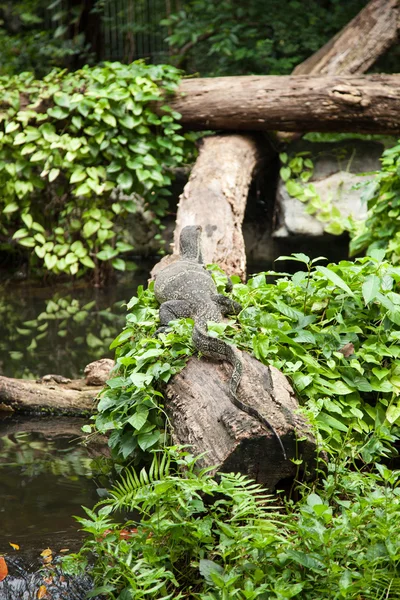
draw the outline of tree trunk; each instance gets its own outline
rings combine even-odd
[[[396,134],[400,133],[400,75],[370,75],[366,76],[329,76],[321,77],[299,76],[248,76],[205,78],[183,80],[175,96],[167,103],[182,115],[181,124],[190,129],[311,131],[328,132],[346,132]],[[161,105],[156,109],[161,113]]]
[[[400,9],[398,0],[371,0],[367,6],[344,28],[326,44],[314,54],[294,69],[293,75],[352,75],[364,73],[397,39],[400,16]]]
[[[16,379],[0,376],[0,412],[34,413],[50,413],[56,415],[71,415],[75,416],[86,415],[93,412],[95,408],[95,398],[102,388],[86,385],[84,380],[79,380],[66,384],[48,383]]]
[[[155,266],[152,272],[153,276],[167,264],[176,258],[179,248],[179,238],[181,229],[187,225],[199,224],[203,227],[202,246],[204,264],[217,263],[228,275],[237,274],[244,280],[246,271],[246,260],[242,229],[247,197],[254,170],[261,155],[255,138],[250,136],[230,135],[204,137],[202,141],[198,158],[193,168],[189,179],[180,198],[174,235],[174,254],[172,258],[168,256]]]
[[[193,454],[204,454],[199,463],[201,467],[218,466],[215,470],[228,472],[232,471],[245,473],[271,490],[282,489],[286,482],[306,475],[312,477],[316,464],[316,442],[305,419],[299,412],[299,405],[292,389],[285,376],[273,367],[267,367],[245,353],[241,353],[243,365],[243,376],[238,391],[239,400],[257,409],[274,427],[280,436],[287,455],[286,460],[274,433],[259,422],[234,406],[230,398],[229,385],[231,366],[225,363],[217,363],[202,359],[192,358],[182,372],[176,375],[166,388],[167,409],[173,428],[173,442],[180,444],[190,444]],[[300,467],[291,462],[290,458],[303,459]]]

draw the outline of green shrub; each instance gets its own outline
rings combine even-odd
[[[313,261],[301,253],[291,257],[305,268],[292,276],[278,276],[276,283],[268,283],[264,273],[250,279],[247,284],[235,283],[232,296],[244,307],[238,318],[240,329],[234,327],[234,322],[210,324],[211,335],[220,336],[252,354],[262,362],[274,365],[289,377],[303,406],[313,415],[316,424],[333,451],[341,448],[345,437],[351,433],[359,439],[366,462],[381,454],[399,434],[400,410],[398,399],[400,388],[399,344],[400,334],[400,294],[396,291],[400,278],[400,269],[383,260],[384,251],[374,251],[371,256],[319,267],[320,258]],[[117,457],[125,459],[165,443],[165,435],[160,386],[185,365],[186,358],[193,352],[191,337],[192,320],[188,319],[171,323],[171,332],[152,337],[157,326],[158,309],[151,286],[148,290],[139,289],[128,305],[127,325],[111,346],[116,349],[117,375],[108,382],[100,401],[95,421],[97,429],[110,435],[109,442]],[[214,273],[220,292],[224,288],[225,276],[214,268]],[[365,435],[369,441],[364,445]]]
[[[400,578],[398,573],[400,510],[399,474],[377,464],[373,471],[348,471],[349,464],[344,460],[329,465],[327,474],[318,489],[303,487],[302,500],[279,507],[274,498],[240,474],[220,474],[218,480],[195,468],[196,460],[186,452],[171,448],[165,450],[161,459],[156,456],[149,471],[126,470],[120,482],[111,489],[109,497],[99,503],[94,511],[86,509],[88,518],[77,518],[88,537],[79,554],[68,557],[63,565],[72,571],[87,570],[90,557],[95,561],[91,568],[97,586],[90,595],[105,594],[112,600],[151,598],[159,600],[193,598],[200,600],[255,600],[282,600],[295,597],[304,600],[372,599],[383,598],[394,600],[400,595]],[[121,524],[114,520],[121,510],[137,514],[137,518]]]
[[[132,249],[124,238],[123,224],[127,215],[136,211],[136,198],[143,198],[153,211],[156,224],[165,210],[172,169],[183,162],[186,138],[179,133],[178,114],[163,106],[164,116],[157,116],[149,104],[173,91],[179,80],[179,73],[175,68],[163,65],[155,66],[138,62],[128,66],[108,62],[102,67],[84,68],[74,73],[53,71],[42,80],[36,80],[29,72],[10,78],[0,77],[2,104],[0,115],[0,182],[3,192],[0,202],[1,220],[0,233],[5,241],[12,237],[15,243],[32,250],[31,261],[33,265],[42,264],[49,271],[75,275],[108,262],[116,269],[123,270],[126,266],[120,255]],[[112,194],[112,190],[119,190],[124,195]],[[11,248],[8,241],[2,244],[3,248]]]
[[[357,254],[368,249],[369,251],[375,248],[384,249],[389,260],[396,264],[400,262],[400,177],[399,173],[400,161],[400,143],[382,153],[382,168],[368,184],[363,191],[362,199],[368,203],[368,214],[361,231],[357,231],[350,244],[351,254]]]

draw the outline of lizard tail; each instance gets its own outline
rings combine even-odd
[[[221,340],[208,335],[205,328],[199,323],[195,323],[192,337],[195,348],[204,355],[215,360],[226,360],[232,364],[233,370],[230,381],[231,402],[240,410],[257,420],[274,434],[280,446],[285,460],[288,458],[280,436],[271,423],[254,408],[242,402],[237,396],[237,390],[241,380],[243,371],[242,363],[232,346]]]

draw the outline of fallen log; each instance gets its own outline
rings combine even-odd
[[[362,74],[397,40],[400,20],[400,8],[398,0],[371,0],[366,7],[326,44],[310,57],[295,68],[292,75],[325,75]]]
[[[175,96],[168,100],[168,104],[182,115],[181,123],[188,129],[252,130],[262,130],[379,133],[400,133],[400,75],[380,75],[359,76],[245,76],[190,79],[182,81]],[[160,102],[153,107],[161,114],[162,110]]]
[[[152,276],[177,257],[179,249],[179,238],[181,229],[188,225],[201,225],[203,229],[202,250],[204,264],[217,263],[228,275],[237,274],[244,280],[246,272],[246,259],[242,228],[247,198],[254,171],[262,155],[255,136],[227,135],[204,137],[198,157],[179,201],[174,236],[174,257],[166,257],[155,266],[152,272]]]
[[[397,38],[400,19],[400,8],[397,0],[372,0],[354,19],[313,55],[295,67],[291,75],[312,75],[316,76],[331,75],[361,75],[389,48]],[[276,142],[289,142],[301,136],[301,131],[294,132],[276,132]]]
[[[16,379],[0,376],[0,411],[5,412],[32,413],[41,413],[59,415],[85,416],[92,413],[95,408],[95,399],[102,387],[87,386],[85,380],[76,380],[69,383],[57,383],[53,381],[42,381]]]
[[[241,401],[254,407],[272,424],[280,436],[288,458],[284,458],[281,448],[273,432],[267,429],[259,422],[234,406],[229,395],[229,379],[231,375],[231,366],[225,363],[217,363],[202,359],[192,358],[183,371],[176,375],[166,388],[167,403],[166,408],[173,430],[172,434],[175,444],[190,444],[193,454],[203,454],[199,464],[203,467],[215,466],[214,471],[243,472],[271,490],[282,489],[287,481],[315,475],[316,461],[316,441],[305,418],[301,415],[296,397],[286,377],[275,368],[265,366],[247,354],[241,353],[244,368],[243,377],[237,394]],[[303,460],[300,465],[292,463],[291,458]]]
[[[112,359],[105,358],[90,363],[84,368],[85,379],[71,380],[56,374],[45,375],[40,380],[22,380],[0,376],[0,413],[49,413],[57,415],[86,416],[94,411],[96,405],[95,400],[107,380],[115,363]]]

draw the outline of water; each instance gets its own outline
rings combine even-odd
[[[136,292],[138,286],[147,282],[150,266],[145,264],[137,271],[127,274],[115,284],[103,289],[97,289],[87,283],[67,284],[46,287],[12,281],[0,283],[0,375],[21,378],[36,378],[51,373],[59,374],[71,378],[81,378],[86,365],[94,360],[105,357],[112,357],[113,353],[109,351],[109,345],[123,327],[126,313],[124,305]]]
[[[39,587],[50,577],[41,571],[43,560],[39,553],[50,547],[54,558],[79,549],[83,536],[73,515],[84,516],[82,505],[92,508],[99,499],[98,490],[109,485],[108,479],[96,470],[93,458],[108,453],[106,444],[89,450],[78,444],[84,419],[62,417],[19,417],[0,412],[0,556],[4,555],[10,572],[0,586],[0,600],[29,600],[37,597]],[[86,365],[94,360],[114,355],[108,349],[111,342],[121,330],[125,321],[126,310],[124,304],[135,294],[138,285],[146,285],[151,264],[125,276],[116,284],[100,291],[85,283],[50,286],[40,286],[22,282],[4,281],[0,285],[0,374],[9,377],[37,378],[50,372],[73,378],[81,378]],[[91,586],[89,579],[62,579],[60,583],[54,574],[53,583],[45,583],[53,599],[82,599]],[[19,550],[14,550],[11,544],[18,546]]]
[[[4,555],[9,568],[9,575],[0,586],[0,598],[33,598],[41,583],[38,571],[44,561],[40,555],[43,550],[50,548],[54,558],[79,549],[83,536],[73,515],[84,516],[82,505],[92,507],[99,499],[98,490],[108,484],[108,480],[96,470],[95,456],[107,452],[105,445],[89,449],[77,443],[81,434],[80,428],[86,422],[82,419],[61,417],[48,419],[8,416],[3,415],[0,420],[0,555]]]

